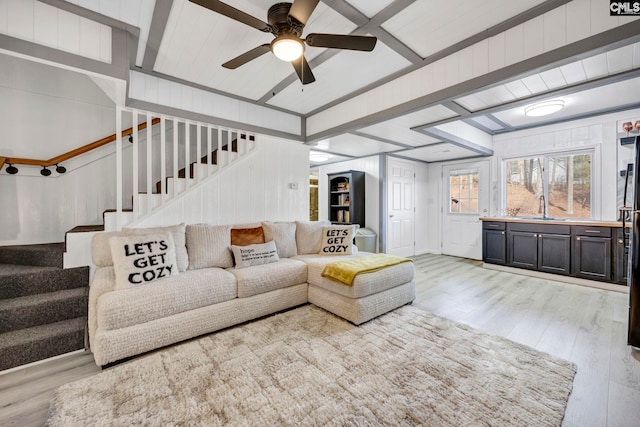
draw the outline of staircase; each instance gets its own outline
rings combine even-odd
[[[84,348],[85,327],[87,319],[89,267],[82,267],[63,269],[64,243],[11,246],[0,247],[0,371]]]

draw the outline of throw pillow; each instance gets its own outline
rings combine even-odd
[[[257,227],[253,228],[231,228],[231,246],[245,246],[255,244],[260,244],[265,243],[264,231],[262,227]]]
[[[116,289],[124,289],[151,282],[167,277],[178,274],[175,250],[175,245],[171,232],[129,236],[110,237],[109,244],[113,258],[116,283]]]
[[[347,225],[345,226],[335,226],[323,227],[323,235],[321,248],[318,254],[325,255],[349,255],[353,254],[353,240],[356,228],[354,225]]]
[[[295,222],[263,222],[264,235],[267,242],[273,240],[276,246],[278,254],[280,258],[290,258],[297,255],[296,238],[296,226]]]
[[[186,246],[186,225],[184,223],[171,226],[148,228],[124,228],[122,232],[126,235],[131,235],[152,234],[168,232],[172,233],[173,241],[174,239],[176,250],[176,259],[179,271],[183,272],[187,270],[189,263],[188,254]]]
[[[230,234],[230,226],[226,225],[190,224],[186,228],[186,242],[189,258],[189,269],[197,269],[214,267],[227,268],[233,267],[233,263],[232,254],[230,248],[231,243]]]
[[[242,246],[232,245],[232,249],[236,263],[236,269],[276,262],[280,259],[279,258],[274,240],[265,243]]]
[[[323,227],[332,225],[329,220],[322,220],[320,221],[296,221],[296,233],[297,255],[313,254],[318,254],[321,248],[323,233]]]

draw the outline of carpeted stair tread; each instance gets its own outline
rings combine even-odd
[[[64,243],[49,243],[45,244],[22,245],[0,246],[0,263],[5,264],[17,264],[37,266],[45,266],[63,268],[63,262]]]
[[[17,330],[79,317],[87,316],[88,306],[88,287],[80,287],[71,289],[4,300],[0,300],[0,333]]]
[[[104,231],[104,225],[102,224],[98,224],[94,225],[83,225],[77,226],[66,232],[68,233],[76,233],[87,232]]]
[[[87,319],[86,317],[79,317],[58,322],[0,334],[0,370],[3,370],[84,348],[84,331]]]
[[[47,267],[26,265],[16,264],[4,264],[0,263],[0,276],[12,276],[25,274],[32,273],[37,273],[49,271],[56,271],[60,269],[56,267]]]
[[[88,286],[89,278],[89,266],[66,269],[41,269],[34,271],[17,274],[0,275],[0,299],[7,299],[68,289]]]

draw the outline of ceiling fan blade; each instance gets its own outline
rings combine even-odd
[[[311,15],[319,2],[319,0],[294,0],[289,12],[289,16],[292,17],[301,24],[306,25],[308,19]]]
[[[217,0],[188,0],[193,3],[194,3],[235,20],[252,27],[264,32],[272,32],[271,26],[263,21],[235,8]]]
[[[270,44],[263,44],[242,54],[231,60],[221,65],[225,68],[230,69],[235,69],[266,53],[270,51]]]
[[[308,46],[317,47],[322,47],[353,50],[364,51],[372,51],[376,44],[378,38],[371,36],[343,35],[331,34],[323,34],[316,33],[307,35],[305,42]]]
[[[300,58],[291,62],[299,78],[303,85],[309,84],[314,82],[315,78],[309,65],[303,54]]]

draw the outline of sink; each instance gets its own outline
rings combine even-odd
[[[534,220],[539,221],[565,221],[568,219],[564,218],[542,217],[536,217],[530,216],[532,217],[512,217],[515,219]]]

